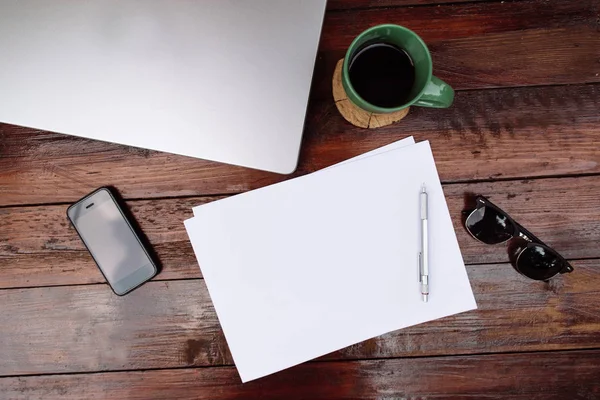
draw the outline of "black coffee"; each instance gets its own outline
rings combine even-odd
[[[357,51],[351,60],[349,70],[350,82],[357,93],[366,101],[376,106],[387,108],[391,108],[399,106],[410,100],[410,93],[415,81],[415,69],[411,58],[404,50],[394,45],[383,43],[376,43],[367,45]]]

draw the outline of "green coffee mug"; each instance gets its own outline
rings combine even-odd
[[[374,113],[392,113],[403,109],[412,105],[425,107],[442,108],[450,107],[454,98],[454,91],[447,83],[432,75],[432,60],[428,48],[420,37],[412,31],[404,27],[391,24],[385,24],[372,27],[363,32],[354,39],[347,51],[344,60],[342,74],[342,81],[343,87],[350,101],[362,109]],[[362,99],[352,86],[349,71],[349,66],[354,57],[366,44],[383,43],[394,45],[405,51],[411,57],[415,70],[415,80],[406,102],[393,108],[385,108],[374,105]]]

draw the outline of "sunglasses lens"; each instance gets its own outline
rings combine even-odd
[[[473,236],[482,242],[488,244],[496,244],[504,242],[512,238],[515,229],[511,221],[504,215],[492,208],[483,206],[479,208],[471,213],[466,221],[466,227]]]
[[[540,245],[535,244],[531,244],[521,252],[517,260],[516,265],[519,271],[526,276],[535,280],[546,280],[551,278],[560,272],[564,266],[564,262],[558,254],[552,250]]]

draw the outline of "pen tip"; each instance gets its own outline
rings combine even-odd
[[[428,294],[422,294],[422,298],[423,302],[427,303],[428,301]]]
[[[422,193],[425,193],[426,192],[426,188],[424,182],[422,185]]]

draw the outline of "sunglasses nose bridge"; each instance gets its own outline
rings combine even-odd
[[[533,241],[532,239],[527,236],[527,235],[522,232],[519,232],[518,235],[518,237],[528,242],[528,243],[532,243]]]

